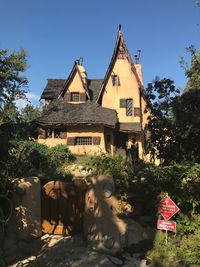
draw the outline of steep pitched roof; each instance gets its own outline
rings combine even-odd
[[[95,103],[89,102],[82,103],[77,105],[75,104],[64,103],[61,99],[57,99],[52,102],[46,111],[45,110],[41,118],[37,119],[37,123],[42,126],[48,126],[52,125],[57,126],[62,125],[62,126],[66,125],[85,124],[97,124],[102,125],[109,126],[114,128],[117,121],[117,114],[115,110],[104,108]]]
[[[64,85],[65,85],[66,79],[48,79],[47,85],[46,86],[41,96],[41,99],[56,99],[59,95],[61,91],[62,90]]]
[[[87,84],[91,98],[90,97],[91,101],[96,101],[97,99],[97,97],[101,88],[101,87],[103,80],[104,79],[88,79],[87,82]]]
[[[133,73],[134,73],[138,83],[140,90],[143,95],[145,95],[145,93],[143,89],[143,86],[140,80],[133,62],[130,54],[126,46],[125,39],[124,41],[123,33],[121,29],[121,25],[119,25],[119,28],[115,46],[114,50],[109,66],[107,70],[103,81],[102,86],[99,93],[97,98],[97,102],[100,103],[102,98],[102,96],[109,78],[111,74],[117,57],[119,53],[122,53],[127,58],[131,65],[131,69]]]
[[[85,83],[79,69],[78,64],[76,61],[75,62],[70,74],[69,75],[63,87],[63,88],[60,93],[60,96],[64,96],[64,95],[72,81],[76,73],[78,73],[79,76],[81,80],[83,87],[84,88],[89,99],[90,99],[90,97],[89,92],[87,87],[87,83]]]

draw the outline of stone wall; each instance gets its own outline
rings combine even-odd
[[[41,198],[40,200],[41,192],[41,187],[40,180],[36,177],[30,177],[28,178],[15,179],[13,182],[13,194],[12,198],[13,208],[12,216],[8,224],[5,235],[3,248],[5,261],[8,264],[15,260],[20,250],[29,247],[32,239],[40,237],[42,235],[41,228]]]
[[[90,187],[86,193],[85,199],[84,230],[84,235],[96,250],[112,254],[114,254],[120,251],[124,248],[133,245],[137,244],[141,241],[148,237],[145,231],[138,223],[133,220],[129,218],[123,218],[123,219],[118,216],[119,205],[119,201],[114,195],[115,188],[113,179],[110,176],[103,176],[94,177],[92,178]]]

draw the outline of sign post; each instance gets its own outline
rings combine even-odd
[[[176,222],[170,221],[168,220],[173,216],[180,210],[177,206],[167,194],[160,202],[160,207],[159,205],[158,211],[164,218],[166,220],[158,220],[157,223],[157,229],[164,230],[165,230],[166,234],[166,238],[165,239],[167,244],[168,231],[172,231],[176,232]]]

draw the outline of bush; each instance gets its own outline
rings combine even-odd
[[[75,156],[72,154],[71,153],[66,145],[59,144],[54,147],[49,148],[47,153],[49,160],[49,162],[52,167],[56,167],[56,168],[65,163],[67,163],[75,160]]]
[[[154,262],[153,266],[158,267],[170,267],[189,266],[193,267],[200,266],[199,248],[200,240],[200,218],[199,216],[188,219],[187,216],[181,215],[178,221],[178,232],[176,235],[172,233],[168,233],[168,244],[165,244],[165,233],[160,231],[158,232],[154,241],[154,245],[152,250],[148,252],[147,257]]]
[[[11,172],[11,176],[18,176],[31,175],[29,174],[32,169],[43,169],[48,167],[48,159],[47,155],[48,147],[45,145],[32,141],[20,141],[14,143],[9,150],[9,161],[11,165],[9,168]]]
[[[89,166],[92,170],[93,175],[100,175],[105,174],[110,175],[114,178],[117,188],[119,189],[121,188],[123,190],[121,187],[125,178],[126,177],[127,177],[126,167],[125,158],[120,155],[116,155],[112,156],[102,155],[103,156],[98,156],[92,157],[89,164],[91,165]]]
[[[73,160],[74,156],[70,152],[66,146],[62,145],[58,145],[54,147],[50,148],[45,145],[32,141],[20,141],[15,143],[11,147],[9,151],[9,160],[8,164],[10,164],[9,168],[11,177],[19,176],[36,175],[41,172],[43,175],[47,173],[51,173],[55,175],[55,171],[59,168],[59,176],[61,173],[61,167],[63,164]]]

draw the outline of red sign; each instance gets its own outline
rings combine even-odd
[[[161,215],[165,218],[164,219],[168,221],[170,218],[180,210],[176,205],[167,194],[161,201],[160,204],[160,208],[159,206],[158,212],[162,214]]]
[[[176,222],[163,220],[158,220],[157,223],[157,228],[161,230],[174,231],[176,231]]]

